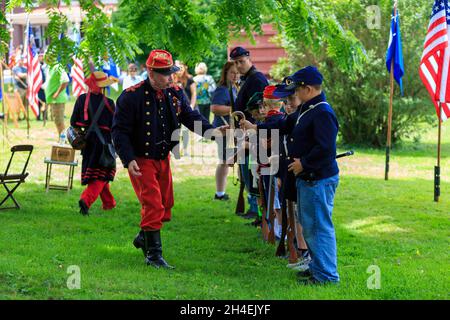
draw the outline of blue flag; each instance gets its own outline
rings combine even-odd
[[[104,64],[102,68],[103,72],[104,72],[109,76],[115,77],[115,78],[119,79],[120,70],[114,62],[112,58],[108,58],[110,59],[108,61],[104,61]],[[116,91],[118,91],[119,90],[118,85],[119,84],[115,83],[110,86]],[[110,87],[108,85],[107,89],[109,95],[110,93]]]
[[[402,78],[404,74],[404,69],[403,58],[401,37],[400,26],[400,20],[398,10],[393,12],[391,24],[390,35],[389,43],[386,55],[386,66],[389,72],[391,72],[391,65],[393,60],[393,67],[395,81],[399,84],[402,96],[403,92]]]

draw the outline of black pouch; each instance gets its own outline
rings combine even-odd
[[[105,139],[97,123],[98,120],[105,105],[105,100],[102,101],[94,117],[86,136],[92,131],[96,134],[100,141],[102,145],[102,152],[99,159],[99,166],[109,169],[116,169],[116,154],[115,149],[112,143],[106,143]],[[88,110],[91,112],[91,109]]]
[[[103,144],[102,154],[101,155],[99,161],[100,166],[110,169],[115,169],[116,167],[116,156],[115,149],[112,143],[105,143],[107,144]]]

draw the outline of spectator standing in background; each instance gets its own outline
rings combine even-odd
[[[68,85],[69,81],[69,78],[65,70],[62,65],[58,63],[50,68],[48,74],[46,78],[45,93],[47,104],[51,107],[52,116],[56,126],[58,133],[58,137],[65,128],[64,119],[65,103],[69,100],[65,89]]]
[[[130,63],[128,67],[128,74],[123,80],[123,90],[125,90],[137,84],[142,81],[143,81],[142,77],[139,75],[138,74],[137,65],[133,63]]]
[[[26,57],[22,57],[15,61],[17,61],[16,65],[12,70],[14,82],[14,89],[18,92],[24,106],[26,105],[27,101],[26,95],[27,93],[27,69],[24,65],[25,61],[26,61]]]
[[[221,77],[218,86],[212,95],[211,110],[214,114],[214,119],[213,126],[220,126],[227,125],[230,123],[231,103],[231,99],[236,100],[237,94],[237,83],[240,75],[233,61],[227,61],[222,68]],[[216,193],[214,199],[217,200],[228,200],[229,196],[225,193],[226,188],[227,176],[229,171],[229,167],[226,163],[226,137],[223,137],[221,141],[217,140],[218,144],[218,149],[219,163],[217,166],[215,175],[216,183]],[[231,84],[232,88],[232,98],[230,95],[229,85]]]
[[[211,97],[214,92],[216,88],[216,84],[212,76],[207,74],[208,69],[204,62],[201,62],[196,65],[195,70],[196,75],[193,79],[197,85],[197,103],[199,111],[209,122],[210,113]]]
[[[197,88],[195,83],[191,74],[189,74],[188,67],[183,63],[179,61],[176,61],[176,65],[179,67],[179,71],[174,74],[174,81],[178,86],[182,88],[184,92],[188,99],[191,108],[194,109],[196,104],[197,98]],[[182,136],[183,154],[185,156],[189,156],[188,145],[190,138],[190,133],[188,129],[183,125],[181,131]]]

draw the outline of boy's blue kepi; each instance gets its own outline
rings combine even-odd
[[[273,95],[281,99],[292,95],[295,94],[295,89],[286,89],[287,85],[287,83],[291,83],[292,81],[292,79],[288,76],[283,79],[281,83],[276,85],[276,89],[274,90]]]
[[[274,93],[277,97],[282,98],[286,97],[295,93],[295,89],[300,86],[313,85],[321,85],[323,81],[323,77],[316,67],[312,66],[308,66],[299,70],[293,74],[283,79],[283,83],[277,88]]]

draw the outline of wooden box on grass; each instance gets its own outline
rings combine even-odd
[[[54,145],[56,146],[52,146],[51,159],[51,160],[55,161],[64,162],[74,162],[75,156],[75,151],[70,145],[66,146],[62,145]]]

